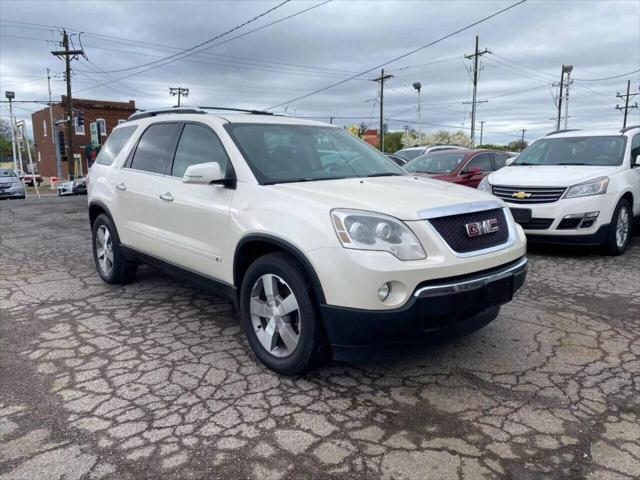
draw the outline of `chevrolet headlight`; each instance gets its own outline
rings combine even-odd
[[[572,198],[596,195],[605,194],[607,190],[609,182],[609,177],[600,177],[600,178],[569,187],[563,198]]]
[[[492,193],[492,186],[489,181],[487,176],[485,176],[481,181],[478,186],[477,189],[488,193]]]
[[[381,251],[387,251],[401,260],[419,260],[427,258],[425,252],[415,236],[407,226],[400,221],[392,217],[377,213],[356,210],[336,209],[331,211],[332,222],[339,240],[343,247],[351,249]]]

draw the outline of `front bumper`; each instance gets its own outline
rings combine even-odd
[[[22,186],[18,186],[20,187],[15,187],[7,189],[0,189],[0,198],[21,198],[25,196],[25,188]]]
[[[340,360],[349,360],[369,354],[383,346],[428,338],[431,333],[443,331],[455,334],[474,330],[494,319],[499,306],[511,301],[514,293],[524,284],[527,271],[527,257],[523,257],[500,266],[472,274],[427,281],[419,284],[408,301],[400,308],[389,310],[367,310],[325,305],[320,307],[326,333],[333,350],[333,358]]]

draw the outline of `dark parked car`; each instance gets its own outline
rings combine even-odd
[[[504,152],[480,149],[470,149],[468,150],[451,150],[428,153],[418,157],[404,165],[405,169],[411,173],[427,176],[436,179],[476,188],[482,179],[490,173],[505,166],[506,162],[510,155]]]

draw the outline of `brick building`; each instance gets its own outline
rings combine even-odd
[[[84,119],[84,125],[78,125],[77,119],[74,119],[73,138],[74,154],[79,154],[82,164],[82,170],[86,174],[88,167],[84,155],[85,147],[91,144],[90,124],[96,122],[98,126],[102,143],[116,126],[135,112],[135,103],[132,99],[128,102],[116,102],[97,100],[73,99],[73,108],[75,117],[81,112]],[[59,143],[57,137],[52,138],[54,130],[51,124],[51,118],[48,107],[32,114],[32,119],[36,156],[38,172],[44,177],[57,176],[56,149]],[[52,105],[53,120],[58,130],[62,130],[66,140],[67,132],[66,124],[61,124],[66,112],[66,96],[62,96],[62,102]],[[68,177],[68,170],[66,158],[66,152],[62,152],[64,178]]]

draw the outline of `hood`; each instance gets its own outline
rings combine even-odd
[[[543,166],[510,166],[502,168],[493,173],[488,178],[491,185],[510,186],[535,187],[566,187],[604,176],[609,176],[619,168],[615,166],[604,166],[547,165]]]
[[[412,173],[412,175],[439,180],[443,180],[448,181],[452,179],[450,178],[457,177],[457,174],[453,173],[439,173],[435,174],[423,173]]]
[[[309,200],[324,204],[329,208],[347,208],[365,210],[382,213],[404,220],[421,220],[418,212],[422,210],[478,201],[495,200],[495,197],[471,188],[422,177],[406,176],[389,176],[391,177],[360,178],[281,184],[270,187],[288,194],[293,194]]]

